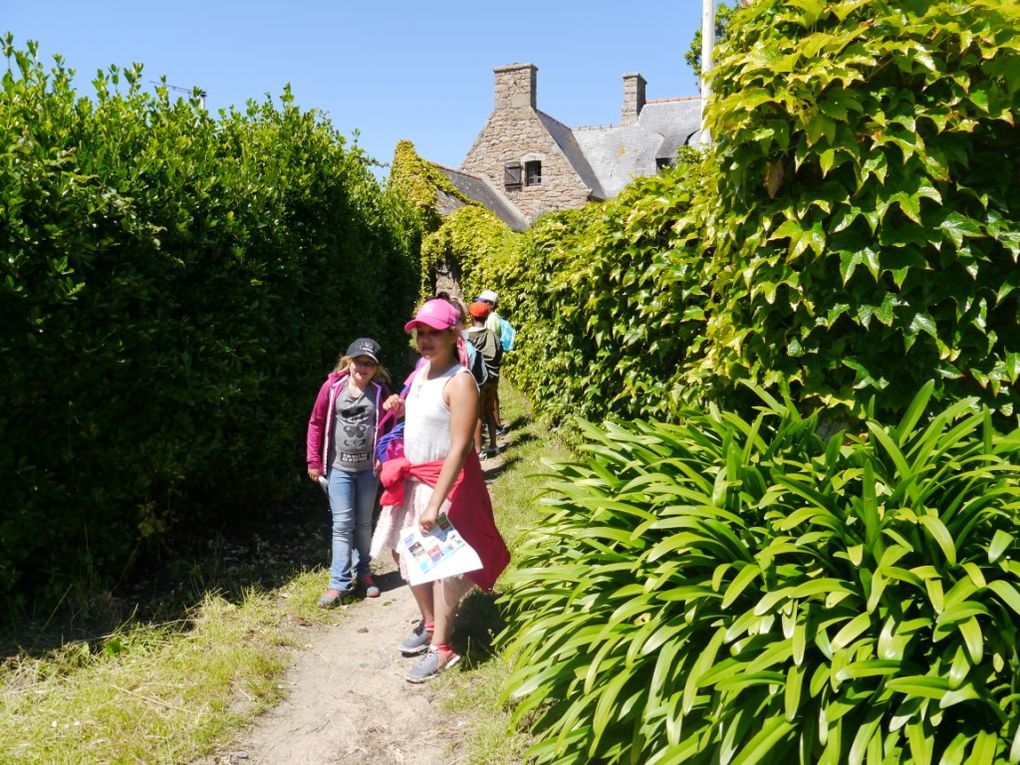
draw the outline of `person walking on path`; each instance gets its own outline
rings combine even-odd
[[[355,578],[367,597],[379,597],[380,591],[372,579],[370,547],[372,532],[372,517],[378,486],[374,456],[375,445],[384,424],[382,404],[390,395],[388,374],[379,361],[380,345],[371,338],[359,338],[352,343],[321,387],[309,418],[306,441],[306,458],[309,478],[324,485],[328,495],[332,517],[332,553],[328,588],[318,601],[318,605],[325,608],[336,605],[345,594],[354,594]]]
[[[487,379],[479,388],[479,415],[474,437],[475,449],[486,457],[498,455],[496,404],[497,388],[503,351],[499,338],[487,326],[487,319],[490,313],[489,303],[480,300],[472,303],[468,308],[472,318],[472,327],[467,330],[468,341],[482,357],[486,367]],[[482,453],[482,429],[483,423],[488,433],[489,446]]]
[[[515,340],[516,331],[510,323],[496,312],[498,301],[498,294],[492,290],[487,289],[482,291],[475,300],[485,302],[489,307],[490,311],[485,323],[486,328],[490,330],[499,340],[504,352],[512,351]],[[494,412],[498,435],[506,435],[508,428],[502,421],[498,391],[498,379],[497,387],[494,393]]]
[[[477,455],[472,447],[478,408],[478,389],[470,373],[460,362],[465,352],[457,312],[446,300],[428,300],[404,329],[415,332],[418,349],[426,363],[414,374],[405,400],[391,398],[387,405],[403,409],[405,415],[403,456],[383,462],[381,481],[384,487],[383,510],[373,538],[372,551],[377,555],[387,548],[395,551],[400,538],[411,529],[428,535],[442,512],[481,559],[482,569],[410,587],[422,619],[399,647],[404,656],[425,655],[405,674],[408,682],[422,683],[460,660],[450,643],[457,606],[473,584],[488,592],[509,561],[509,551],[494,522],[490,500]],[[397,557],[403,579],[410,581],[408,555]]]

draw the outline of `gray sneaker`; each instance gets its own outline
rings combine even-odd
[[[430,649],[422,659],[406,673],[405,679],[412,683],[423,683],[456,664],[461,659],[458,654],[451,652],[445,656],[435,649]]]
[[[432,634],[425,629],[425,625],[423,621],[419,621],[417,625],[406,639],[400,644],[399,649],[404,656],[415,656],[423,653],[428,649]]]
[[[328,589],[318,600],[316,605],[320,608],[331,608],[340,605],[344,596],[348,593],[345,591],[340,591],[333,589]]]

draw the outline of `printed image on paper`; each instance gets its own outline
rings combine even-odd
[[[475,550],[470,547],[450,521],[445,513],[441,513],[438,517],[435,525],[429,534],[423,536],[419,529],[408,530],[401,538],[398,547],[398,554],[409,555],[412,559],[407,567],[411,584],[415,585],[480,569],[482,564]]]

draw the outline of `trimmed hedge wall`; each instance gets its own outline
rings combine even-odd
[[[690,360],[701,354],[705,336],[708,274],[700,243],[701,227],[699,213],[691,203],[697,189],[693,178],[700,178],[697,154],[686,154],[676,169],[634,182],[612,201],[545,216],[534,225],[513,261],[493,271],[494,287],[501,295],[500,312],[510,316],[518,330],[518,347],[505,358],[510,377],[531,395],[544,412],[555,419],[576,415],[597,420],[611,414],[621,417],[667,416],[699,392],[686,383],[684,372]]]
[[[214,117],[191,102],[169,100],[166,88],[143,93],[141,66],[98,74],[94,99],[78,96],[61,61],[48,73],[36,61],[34,45],[16,51],[8,35],[3,49],[9,65],[0,95],[0,315],[0,493],[6,510],[0,518],[0,593],[58,596],[70,587],[105,581],[122,570],[140,541],[157,537],[178,523],[191,525],[269,510],[301,484],[304,422],[318,385],[347,343],[362,333],[379,337],[391,361],[403,362],[404,339],[397,320],[412,311],[418,279],[401,201],[384,193],[369,171],[372,161],[315,112],[300,111],[287,90],[278,104],[252,102]]]

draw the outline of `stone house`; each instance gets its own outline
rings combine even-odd
[[[465,196],[489,208],[514,230],[522,230],[546,211],[580,207],[590,200],[608,200],[634,178],[653,174],[672,162],[681,145],[698,146],[701,103],[700,96],[646,100],[646,82],[640,74],[624,74],[620,124],[571,128],[537,108],[537,68],[528,62],[495,68],[494,110],[458,170],[438,166],[455,187]],[[440,201],[440,212],[446,214],[464,203],[451,197]]]

